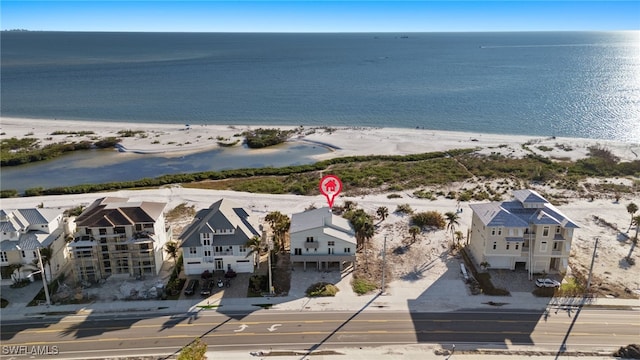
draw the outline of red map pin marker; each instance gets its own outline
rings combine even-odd
[[[330,208],[332,208],[333,203],[335,199],[342,190],[342,182],[337,176],[333,175],[325,175],[321,180],[319,184],[319,189],[322,194],[326,197]]]

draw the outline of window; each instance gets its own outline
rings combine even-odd
[[[216,246],[214,249],[215,252],[218,253],[219,253],[223,251],[222,246]]]
[[[496,228],[491,228],[491,235],[494,236],[496,235]]]
[[[335,246],[335,241],[328,241],[328,246]]]
[[[194,255],[198,252],[197,251],[196,247],[189,247],[189,254]]]
[[[561,232],[561,227],[557,226],[559,227],[556,227],[555,233],[558,234],[562,233]]]
[[[328,248],[328,254],[334,254],[334,249],[332,248]]]
[[[344,253],[350,253],[351,251],[349,250],[352,250],[348,247],[346,248],[344,248]]]
[[[7,253],[6,251],[2,251],[1,253],[0,251],[0,261],[5,262],[9,261],[8,260]]]
[[[549,226],[545,226],[544,228],[543,226],[543,235],[544,237],[548,237],[549,235]]]
[[[210,257],[211,255],[211,251],[209,250],[204,250],[204,256],[206,257]]]
[[[203,239],[203,245],[206,246],[211,246],[211,240],[209,239]]]
[[[506,250],[509,250],[510,249],[510,245],[508,242],[506,245]]]
[[[108,252],[108,246],[101,246],[101,251],[104,252]]]
[[[26,255],[24,250],[21,251],[22,258],[26,258]]]
[[[114,228],[114,233],[119,234],[125,234],[125,228],[121,226],[119,226]]]
[[[247,251],[247,247],[244,245],[239,245],[239,252],[242,253],[246,253]]]
[[[85,234],[87,235],[91,235],[91,229],[89,228],[85,228]]]
[[[497,242],[493,242],[493,250],[496,250],[497,248]]]
[[[519,245],[517,242],[515,245],[515,250],[518,250],[519,249]]]
[[[498,228],[497,231],[497,235],[500,235],[498,236],[502,235],[502,228]]]
[[[301,248],[295,248],[294,251],[295,255],[301,255],[302,251],[301,252]]]
[[[35,258],[38,258],[37,252],[35,251],[32,252],[32,256],[35,260]]]
[[[116,251],[126,251],[128,250],[127,245],[116,245],[115,248]]]
[[[307,243],[314,242],[314,238],[312,237],[307,237],[306,240]]]
[[[149,250],[150,248],[150,244],[146,243],[142,243],[141,245],[140,243],[140,250]]]
[[[542,241],[540,245],[540,252],[546,252],[547,250],[547,243],[546,241]]]
[[[559,242],[554,242],[553,246],[553,250],[556,251],[561,249],[561,243]]]
[[[99,231],[99,235],[106,235],[107,233],[107,229],[105,228],[100,228]]]

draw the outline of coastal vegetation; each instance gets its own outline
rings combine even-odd
[[[113,137],[95,139],[91,141],[86,140],[75,142],[61,142],[40,146],[38,139],[29,137],[21,138],[12,137],[7,139],[0,140],[0,166],[11,166],[20,165],[33,162],[52,159],[68,152],[96,148],[112,148],[121,140]]]
[[[330,172],[340,177],[344,185],[346,195],[351,196],[375,192],[394,192],[411,191],[414,196],[432,198],[440,197],[455,198],[461,201],[476,200],[480,201],[489,199],[499,201],[510,190],[509,186],[490,186],[489,181],[499,179],[508,179],[521,187],[527,182],[546,183],[556,188],[562,188],[576,191],[586,197],[592,192],[630,193],[640,186],[637,182],[631,186],[607,183],[599,184],[580,183],[588,177],[640,177],[640,160],[621,162],[605,148],[591,148],[589,157],[575,161],[556,161],[537,155],[531,155],[521,158],[514,158],[496,154],[484,155],[477,154],[474,149],[460,149],[443,152],[435,152],[407,155],[386,155],[354,156],[335,158],[310,164],[275,168],[251,168],[168,175],[131,181],[81,185],[65,187],[27,189],[23,195],[30,196],[86,193],[135,188],[147,188],[179,183],[185,187],[232,190],[258,193],[314,195],[318,194],[317,182],[321,175]],[[458,193],[440,192],[428,193],[417,189],[431,185],[441,185],[469,180],[470,187],[463,187]],[[14,196],[18,193],[6,189],[0,195]]]
[[[249,148],[262,148],[279,144],[284,142],[288,140],[290,136],[297,132],[297,130],[266,129],[265,129],[259,127],[258,129],[245,131],[242,135],[245,137],[245,142]]]

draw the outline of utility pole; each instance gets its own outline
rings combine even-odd
[[[269,296],[273,296],[274,295],[274,291],[272,283],[272,279],[271,258],[271,254],[274,247],[272,238],[268,241],[268,267],[269,287]]]
[[[381,289],[380,294],[384,294],[385,290],[385,271],[386,265],[385,261],[386,253],[386,244],[387,236],[385,235],[384,239],[382,257],[382,276]]]
[[[46,274],[45,274],[42,260],[40,250],[38,247],[37,251],[39,267],[40,267],[40,272],[42,275],[42,279],[44,287],[46,301],[46,305],[49,306],[51,305],[50,297],[48,289],[48,286],[46,278]]]
[[[596,254],[599,238],[597,237],[596,236],[595,241],[594,249],[590,266],[589,274],[586,289],[586,291],[589,292],[591,283],[593,267],[594,265]]]

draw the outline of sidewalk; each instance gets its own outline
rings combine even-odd
[[[8,307],[1,309],[0,314],[3,320],[13,320],[28,317],[53,315],[133,313],[143,313],[148,312],[172,314],[198,310],[208,306],[213,310],[223,313],[248,312],[263,310],[272,311],[404,311],[441,312],[465,309],[479,309],[540,310],[581,306],[591,307],[622,308],[640,308],[640,299],[617,299],[599,298],[586,302],[581,298],[538,298],[529,293],[513,293],[509,296],[505,297],[478,295],[454,296],[458,294],[445,293],[440,296],[431,296],[420,299],[407,299],[399,290],[398,293],[382,294],[373,294],[355,297],[314,298],[289,296],[281,297],[246,298],[216,298],[181,300],[153,300],[98,302],[84,304],[27,306],[27,303],[10,303]]]

